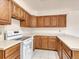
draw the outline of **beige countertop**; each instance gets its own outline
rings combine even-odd
[[[40,33],[32,35],[35,36],[36,35],[49,36],[56,36],[62,41],[72,50],[74,50],[79,51],[79,38],[77,37],[75,37],[70,35],[58,33],[52,33],[54,34],[46,33],[38,34]],[[4,41],[0,41],[0,50],[4,50],[16,44],[21,43],[21,41],[17,40],[2,40]]]
[[[38,34],[40,33],[36,34],[34,35],[36,35],[49,36],[56,36],[63,42],[72,50],[74,50],[79,51],[79,37],[72,36],[67,34],[55,33],[52,34],[48,33],[42,34],[44,33]]]
[[[71,50],[74,50],[79,51],[79,38],[77,37],[72,36],[68,35],[63,35],[65,34],[61,35],[61,34],[57,36],[60,40],[66,44]]]
[[[0,50],[4,50],[13,46],[14,45],[19,44],[17,43],[21,43],[21,41],[11,40],[3,40],[1,41],[0,42]]]

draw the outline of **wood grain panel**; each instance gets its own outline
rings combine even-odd
[[[58,17],[56,16],[51,16],[51,27],[57,27],[58,25]]]
[[[49,16],[45,16],[44,19],[44,27],[50,27],[51,26],[50,21],[50,17]]]
[[[37,22],[37,26],[40,27],[44,27],[44,17],[40,16],[39,18],[38,16]]]
[[[11,0],[0,0],[0,23],[1,25],[4,24],[2,25],[9,24],[10,24],[11,18]]]
[[[30,26],[33,27],[37,27],[37,17],[35,16],[31,16],[30,21]]]

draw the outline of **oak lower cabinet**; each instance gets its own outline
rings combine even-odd
[[[33,45],[34,49],[41,49],[42,47],[42,41],[40,37],[41,36],[34,36],[34,42],[33,40],[34,44],[33,42],[34,47]]]
[[[71,59],[71,56],[70,58],[64,49],[62,55],[63,55],[63,59]]]
[[[55,36],[50,36],[48,39],[48,49],[51,50],[57,50],[56,47],[57,47],[56,43],[57,45],[57,37]]]
[[[0,59],[20,59],[20,44],[17,44],[5,50],[0,50]]]
[[[61,42],[59,38],[57,38],[57,44],[56,49],[58,53],[60,59],[62,59],[62,47]]]
[[[48,36],[41,36],[41,39],[42,49],[48,49],[48,40],[49,40]]]
[[[34,49],[39,49],[52,50],[56,50],[56,37],[46,36],[34,36]]]
[[[11,0],[0,0],[0,25],[4,25],[12,23],[11,22]]]

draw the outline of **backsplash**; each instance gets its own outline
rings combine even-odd
[[[64,33],[66,29],[67,28],[32,28],[32,34],[44,34],[42,33],[46,34],[44,33],[48,34],[59,33],[61,32]]]

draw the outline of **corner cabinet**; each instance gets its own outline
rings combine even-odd
[[[5,50],[0,50],[0,59],[20,59],[20,44],[17,44]]]
[[[0,25],[3,25],[10,24],[11,18],[11,0],[0,0]]]

